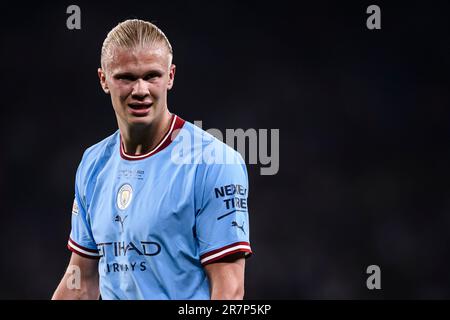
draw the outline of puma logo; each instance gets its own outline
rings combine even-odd
[[[242,225],[239,225],[236,221],[232,221],[232,224],[231,225],[238,228],[242,230],[245,235],[246,233],[244,229],[244,223],[243,221]]]
[[[128,217],[126,216],[122,219],[123,218],[119,215],[116,215],[115,220],[113,221],[118,222],[119,222],[121,226],[121,232],[123,232],[123,224],[125,220]]]

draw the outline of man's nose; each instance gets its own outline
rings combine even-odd
[[[134,98],[141,98],[145,97],[149,95],[149,92],[146,81],[145,81],[141,79],[137,79],[133,87],[132,96]]]

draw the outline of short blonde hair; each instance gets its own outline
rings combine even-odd
[[[101,52],[101,63],[102,69],[106,70],[107,65],[112,59],[114,55],[114,49],[119,48],[132,49],[158,45],[159,44],[163,44],[169,52],[171,60],[173,56],[173,52],[171,44],[163,32],[155,25],[147,21],[136,19],[130,19],[120,23],[109,32],[105,40],[104,40]]]

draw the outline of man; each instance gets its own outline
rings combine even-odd
[[[238,153],[199,128],[169,112],[167,105],[167,91],[173,87],[176,66],[172,62],[172,47],[163,32],[151,23],[140,20],[127,20],[116,26],[107,36],[102,46],[101,67],[97,70],[104,93],[110,94],[119,129],[116,133],[86,150],[76,174],[75,197],[72,213],[72,228],[68,244],[72,254],[68,270],[79,270],[80,286],[66,285],[78,274],[67,271],[54,294],[52,299],[98,299],[100,294],[103,299],[242,299],[244,292],[244,277],[245,257],[251,254],[247,208],[248,182],[245,164]]]

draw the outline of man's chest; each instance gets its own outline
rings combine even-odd
[[[151,242],[152,239],[166,237],[172,233],[183,233],[190,234],[189,226],[195,223],[194,183],[190,171],[180,170],[167,170],[163,168],[159,171],[152,168],[116,166],[98,176],[92,188],[88,211],[91,227],[95,241],[99,243],[105,243],[121,241],[142,242]]]

